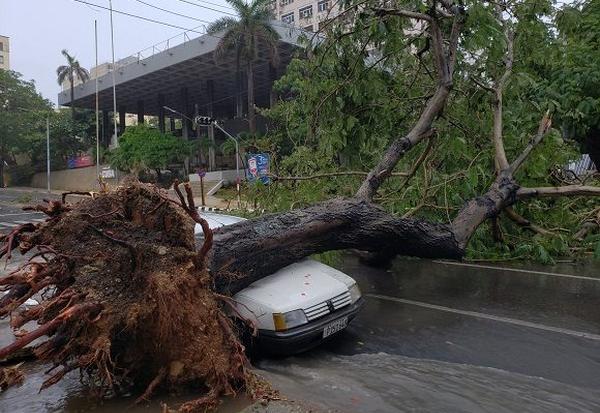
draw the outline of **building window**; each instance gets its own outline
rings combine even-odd
[[[280,0],[280,6],[285,6],[293,3],[295,1],[293,0]]]
[[[0,42],[0,51],[4,51],[4,47],[3,42]]]
[[[4,56],[0,55],[0,65],[4,64]]]
[[[329,0],[319,0],[318,5],[318,11],[321,12],[327,11],[329,8]]]
[[[289,24],[293,24],[294,22],[294,12],[283,15],[282,14],[281,20],[285,23]]]
[[[299,18],[302,19],[306,19],[311,18],[313,14],[313,10],[312,5],[311,5],[299,9]]]
[[[311,32],[313,31],[313,25],[310,25],[303,27],[303,30]]]

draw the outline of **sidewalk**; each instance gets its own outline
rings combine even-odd
[[[63,193],[69,192],[65,190],[52,190],[49,192],[45,189],[41,188],[27,187],[10,187],[6,188],[0,188],[0,193],[14,195],[14,200],[10,202],[16,205],[26,205],[33,203],[41,202],[45,199],[61,199]],[[206,195],[204,206],[208,209],[212,209],[225,210],[229,208],[235,208],[238,204],[231,201],[231,203],[212,195]],[[70,194],[67,199],[71,201],[88,198],[86,195]],[[194,199],[196,206],[202,206],[202,196],[195,196]],[[177,199],[174,191],[171,189],[167,191],[172,199]]]

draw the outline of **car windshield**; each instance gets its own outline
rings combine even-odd
[[[243,218],[232,216],[213,213],[201,213],[200,216],[207,221],[211,230],[213,230],[225,226],[231,225],[246,220]],[[195,237],[198,239],[202,239],[204,235],[203,234],[201,226],[198,224],[196,224],[195,229]]]

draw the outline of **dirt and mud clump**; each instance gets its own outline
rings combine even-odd
[[[90,386],[102,397],[137,391],[141,402],[157,390],[176,391],[189,386],[198,389],[200,398],[182,405],[181,411],[201,411],[216,406],[221,395],[248,392],[253,398],[269,391],[262,382],[248,370],[249,364],[231,322],[222,309],[223,299],[212,290],[212,279],[205,266],[206,255],[210,246],[211,234],[206,233],[204,246],[198,251],[194,235],[195,220],[203,225],[205,232],[210,231],[195,210],[188,185],[187,199],[178,189],[179,201],[170,200],[167,193],[150,185],[133,182],[72,205],[52,200],[35,208],[48,213],[49,219],[43,224],[22,226],[3,238],[2,256],[17,247],[24,253],[34,251],[32,259],[21,268],[0,278],[0,287],[8,292],[0,301],[0,317],[8,316],[15,333],[15,341],[0,351],[0,360],[36,340],[34,352],[38,359],[54,365],[42,389],[57,382],[69,371],[80,369]],[[41,296],[40,304],[26,309],[20,307],[28,298]]]

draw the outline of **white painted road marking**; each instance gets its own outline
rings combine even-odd
[[[600,281],[600,278],[591,277],[549,272],[530,270],[521,269],[515,268],[501,267],[489,265],[472,264],[468,263],[447,261],[441,260],[434,260],[433,262],[440,264],[447,265],[459,266],[475,268],[487,269],[491,269],[501,271],[515,272],[531,274],[549,276],[570,278],[596,281]]]
[[[31,215],[40,215],[43,213],[37,212],[22,212],[18,213],[14,213],[0,214],[0,217],[10,216],[14,216]]]
[[[17,226],[18,226],[18,224],[6,222],[0,222],[0,226],[9,227],[9,228],[13,228]]]
[[[546,331],[568,335],[576,337],[600,341],[600,335],[549,326],[522,320],[498,316],[471,311],[461,310],[427,303],[382,295],[368,293],[363,295],[373,298],[388,301],[417,306],[429,309],[463,315],[483,319],[521,326]]]

